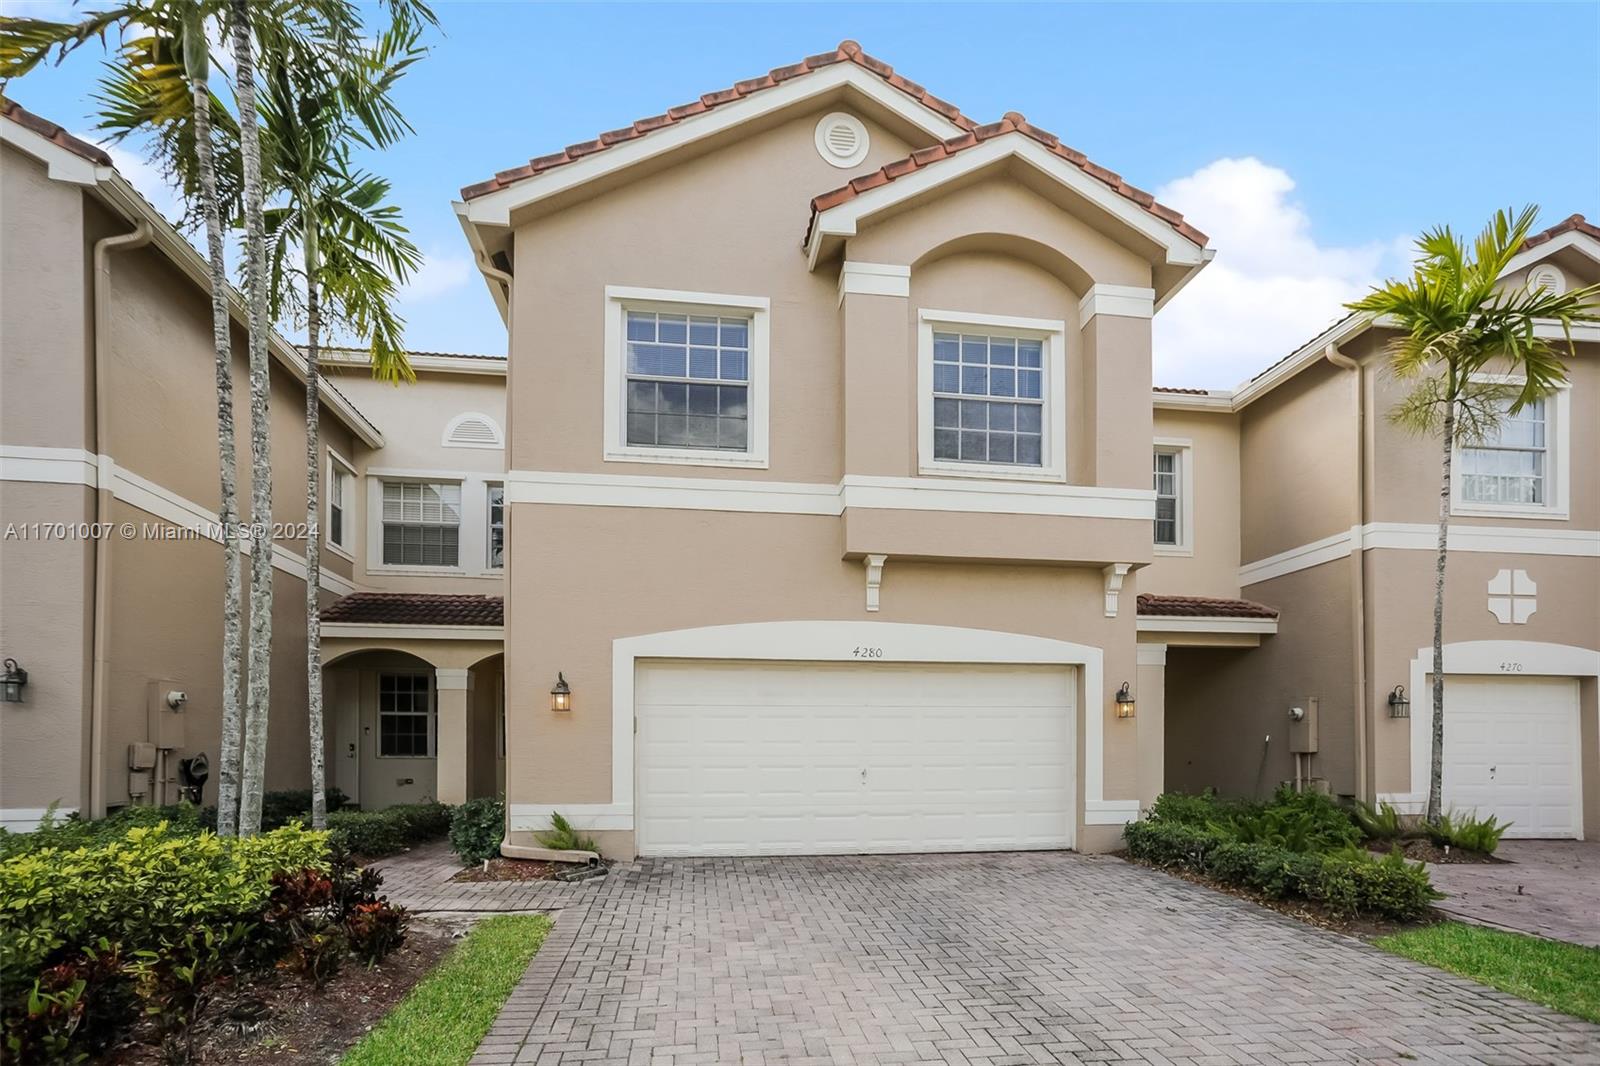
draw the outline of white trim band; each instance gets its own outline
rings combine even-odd
[[[1239,570],[1240,585],[1251,585],[1347,557],[1355,550],[1436,550],[1438,529],[1432,523],[1385,523],[1375,521],[1241,566]],[[1511,527],[1452,523],[1447,539],[1450,551],[1600,558],[1600,530],[1555,529],[1544,527]]]
[[[1086,326],[1097,314],[1148,319],[1154,316],[1155,290],[1148,288],[1094,283],[1081,299],[1079,305],[1079,328]]]
[[[319,626],[323,639],[461,640],[504,641],[504,628],[496,626],[414,625],[395,623],[323,623]]]
[[[910,266],[852,261],[845,261],[842,265],[839,278],[839,302],[842,306],[846,294],[869,295],[908,298],[910,290]]]

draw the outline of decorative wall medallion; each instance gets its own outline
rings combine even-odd
[[[1523,569],[1501,569],[1487,582],[1488,609],[1501,624],[1525,624],[1537,608],[1536,595],[1538,586]]]

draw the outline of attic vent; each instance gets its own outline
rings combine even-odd
[[[1566,279],[1558,267],[1550,264],[1542,264],[1531,269],[1528,276],[1527,287],[1530,292],[1543,288],[1551,295],[1561,296],[1566,290]]]
[[[490,448],[501,448],[503,443],[500,428],[490,416],[479,413],[465,413],[454,418],[446,428],[443,444],[449,447]]]
[[[823,159],[833,166],[843,169],[857,166],[865,157],[869,147],[869,137],[865,126],[854,116],[840,112],[825,115],[817,125],[815,135],[816,146]]]

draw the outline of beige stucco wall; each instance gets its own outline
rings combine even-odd
[[[153,484],[168,504],[217,511],[219,490],[210,298],[152,247],[112,253],[105,375],[110,399],[105,439],[94,440],[93,344],[90,264],[95,240],[134,229],[82,188],[49,181],[42,166],[8,147],[3,153],[3,272],[0,276],[3,381],[0,396],[0,442],[12,447],[77,448],[110,455],[119,468]],[[99,737],[105,803],[116,806],[130,797],[127,744],[150,738],[150,690],[154,681],[184,690],[190,699],[178,721],[178,758],[203,750],[213,759],[207,799],[215,795],[219,749],[222,549],[215,541],[163,537],[170,524],[118,496],[108,514],[97,515],[93,488],[19,480],[0,485],[4,521],[131,522],[134,534],[100,542],[111,569],[105,721]],[[0,715],[0,807],[88,806],[94,546],[80,540],[6,544],[0,577],[4,581],[0,645],[31,671],[26,700]],[[301,786],[308,780],[304,585],[299,578],[274,570],[273,702],[266,787]],[[274,519],[295,524],[305,521],[304,392],[287,372],[273,365]],[[249,501],[248,385],[244,333],[234,330],[234,376],[241,503]],[[337,446],[350,447],[350,431],[324,409],[323,434]],[[327,569],[349,576],[348,563],[324,555]],[[284,548],[302,554],[299,540],[285,540]],[[176,780],[176,757],[167,778]]]
[[[1185,478],[1184,489],[1193,488],[1193,525],[1186,554],[1156,554],[1150,567],[1141,573],[1141,587],[1147,591],[1168,594],[1231,598],[1239,596],[1240,536],[1240,478],[1239,417],[1229,412],[1196,412],[1156,409],[1152,428],[1155,438],[1190,442],[1184,458],[1193,465],[1192,478]]]

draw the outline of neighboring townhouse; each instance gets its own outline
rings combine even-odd
[[[1298,775],[1322,781],[1335,793],[1388,801],[1407,814],[1425,809],[1430,771],[1433,588],[1442,445],[1399,429],[1388,416],[1408,388],[1385,370],[1384,347],[1394,332],[1351,315],[1229,395],[1157,395],[1157,436],[1179,420],[1236,434],[1238,473],[1213,483],[1226,499],[1238,494],[1238,595],[1281,608],[1277,634],[1250,653],[1220,656],[1168,646],[1167,785],[1256,795]],[[1445,613],[1446,705],[1444,803],[1513,821],[1510,836],[1581,837],[1600,829],[1600,726],[1596,716],[1600,664],[1600,323],[1575,325],[1568,384],[1507,420],[1494,440],[1455,449]],[[1600,228],[1574,216],[1531,239],[1506,272],[1504,286],[1544,285],[1560,291],[1600,282]],[[1195,507],[1211,503],[1202,451]],[[1165,588],[1170,572],[1161,558],[1145,580]],[[1291,725],[1289,707],[1305,709],[1309,722]]]
[[[30,829],[52,804],[62,814],[177,801],[181,762],[204,752],[212,767],[204,798],[215,799],[220,738],[222,585],[212,323],[207,263],[118,173],[105,153],[8,101],[0,121],[0,282],[0,528],[0,655],[28,671],[20,702],[0,702],[0,804],[5,828]],[[377,383],[359,354],[328,352],[322,424],[325,472],[321,587],[331,610],[359,620],[357,590],[380,596],[420,589],[461,594],[478,617],[488,603],[499,626],[498,533],[505,358],[415,354],[416,384]],[[480,780],[440,788],[435,771],[433,679],[418,683],[420,661],[397,649],[387,657],[360,654],[361,627],[325,626],[328,781],[368,807],[418,799],[493,794],[500,787],[498,705],[479,709]],[[304,357],[274,334],[271,407],[275,517],[285,535],[274,544],[273,674],[267,788],[305,787],[309,783],[303,541],[293,535],[305,520]],[[242,302],[234,300],[234,391],[241,507],[250,501],[249,400]],[[498,627],[488,654],[461,665],[479,667],[482,699],[498,699]],[[397,689],[408,685],[427,713],[407,716]]]

